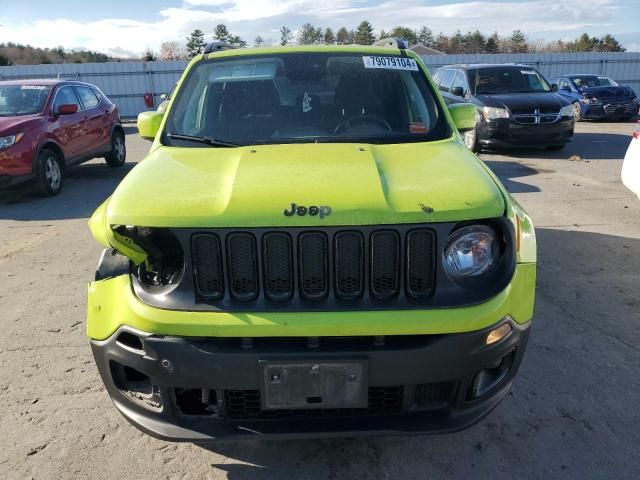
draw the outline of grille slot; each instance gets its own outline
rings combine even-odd
[[[318,232],[308,232],[300,235],[299,243],[300,281],[301,295],[308,300],[318,300],[324,298],[328,292],[328,252],[326,236],[322,233]]]
[[[385,231],[373,232],[371,239],[371,290],[373,295],[380,299],[387,299],[396,296],[399,291],[399,250],[400,248],[399,237],[396,231]]]
[[[386,387],[369,387],[368,394],[369,408],[321,409],[293,409],[261,410],[261,392],[257,390],[228,390],[224,391],[225,407],[225,412],[228,417],[234,419],[257,418],[308,417],[336,416],[373,415],[395,414],[402,412],[404,390],[403,386],[390,386]]]
[[[228,262],[229,266],[229,286],[231,293],[236,299],[248,301],[257,298],[258,292],[258,277],[255,239],[252,234],[244,233],[232,233],[227,238],[227,246],[229,258]]]
[[[407,281],[406,286],[407,294],[414,298],[422,298],[427,296],[432,292],[434,283],[435,247],[435,235],[429,230],[415,230],[408,233],[407,238]]]
[[[364,271],[364,248],[362,235],[358,232],[341,232],[336,235],[335,244],[335,279],[336,296],[341,299],[348,300],[357,298],[362,295],[364,281],[363,277]]]
[[[199,294],[208,298],[215,299],[219,299],[223,297],[224,293],[224,280],[221,257],[220,239],[215,235],[211,234],[198,234],[193,237],[193,249],[196,283],[196,287]]]
[[[288,300],[293,294],[293,280],[292,251],[291,238],[286,233],[270,233],[265,235],[264,240],[264,264],[265,268],[264,277],[265,292],[267,296],[273,300]]]

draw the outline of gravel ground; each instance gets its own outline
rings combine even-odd
[[[35,198],[27,192],[3,193],[0,200],[0,479],[201,479],[476,478],[613,479],[638,478],[640,467],[640,289],[640,201],[622,186],[619,176],[623,156],[630,139],[632,124],[580,123],[575,141],[562,152],[530,151],[501,155],[481,155],[530,213],[537,225],[539,242],[539,275],[535,321],[527,353],[512,392],[490,416],[467,432],[438,436],[306,441],[230,443],[205,448],[190,444],[174,444],[156,440],[132,428],[116,411],[102,387],[84,331],[86,284],[91,278],[100,250],[87,230],[87,219],[149,147],[131,131],[127,135],[129,161],[124,169],[112,170],[97,160],[72,170],[62,195],[52,199]]]

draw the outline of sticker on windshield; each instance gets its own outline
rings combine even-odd
[[[536,72],[532,70],[521,70],[520,74],[531,75],[536,75]]]
[[[22,90],[43,90],[47,88],[46,86],[36,86],[28,85],[24,85],[19,88]]]
[[[408,70],[413,71],[419,71],[418,66],[416,61],[412,58],[400,57],[392,57],[370,56],[363,56],[363,60],[365,68],[382,69]]]

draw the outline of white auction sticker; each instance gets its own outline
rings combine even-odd
[[[363,56],[363,60],[365,68],[374,68],[417,71],[419,70],[417,63],[414,59],[405,57],[395,57],[373,56]]]

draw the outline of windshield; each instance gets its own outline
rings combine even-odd
[[[618,86],[618,84],[614,81],[608,77],[598,77],[599,82],[600,86]]]
[[[5,85],[0,87],[0,116],[17,116],[34,114],[42,112],[51,88],[47,86],[23,85]]]
[[[611,81],[605,77],[599,77],[595,75],[581,75],[579,76],[571,76],[570,79],[572,81],[576,88],[580,89],[587,88],[605,86],[609,86],[613,85],[612,81]]]
[[[490,94],[523,93],[551,92],[551,88],[543,77],[535,70],[530,68],[519,66],[509,66],[507,67],[497,67],[473,69],[469,71],[469,82],[473,87],[476,94]]]
[[[163,139],[164,144],[203,147],[203,143],[188,142],[178,136],[205,137],[235,145],[306,142],[357,142],[388,143],[411,141],[424,141],[447,138],[451,133],[440,106],[424,75],[419,69],[416,61],[407,57],[325,53],[318,52],[228,57],[199,62],[189,73],[178,92],[167,121]]]

